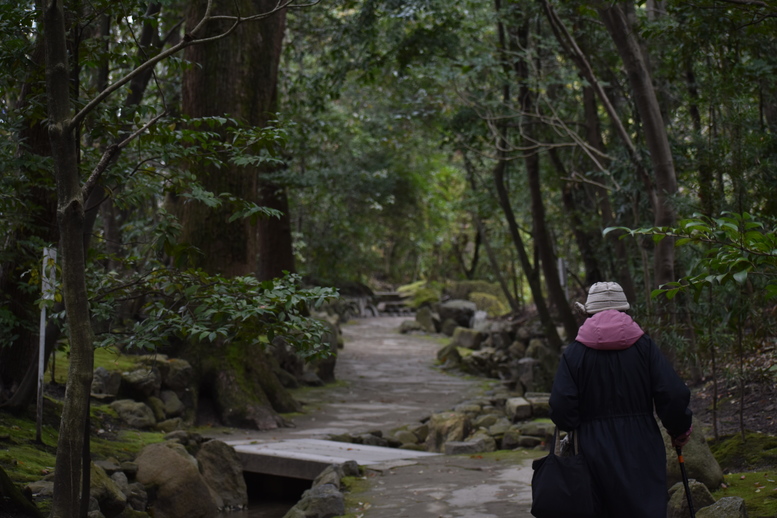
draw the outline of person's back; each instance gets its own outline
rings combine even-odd
[[[566,348],[558,369],[551,394],[551,418],[561,430],[577,430],[581,449],[587,459],[605,508],[605,516],[658,518],[666,516],[666,455],[660,432],[653,416],[654,408],[671,437],[687,437],[691,424],[691,413],[688,407],[690,392],[660,352],[652,340],[624,311],[629,306],[617,283],[598,283],[592,287],[585,308],[591,316],[582,326],[575,341]]]

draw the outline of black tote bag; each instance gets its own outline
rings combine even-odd
[[[593,484],[589,468],[584,456],[579,450],[576,437],[574,438],[571,455],[561,456],[556,454],[559,443],[558,428],[554,434],[554,445],[549,455],[534,461],[532,465],[534,472],[532,478],[532,503],[531,514],[537,518],[594,518],[600,515],[601,504]]]

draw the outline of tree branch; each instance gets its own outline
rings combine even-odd
[[[70,120],[69,126],[75,128],[82,122],[84,118],[109,96],[138,75],[167,58],[192,45],[206,43],[222,39],[232,33],[239,24],[269,17],[282,9],[304,7],[317,4],[318,0],[314,3],[294,5],[294,0],[280,0],[274,9],[268,12],[248,17],[220,16],[212,15],[213,4],[212,0],[208,0],[205,14],[192,31],[186,34],[183,40],[178,44],[148,60],[106,88],[95,97]],[[216,20],[225,20],[234,22],[232,26],[220,34],[211,37],[198,39],[196,36],[207,23]]]
[[[93,170],[89,177],[82,188],[84,199],[88,199],[98,179],[107,168],[115,156],[133,140],[143,133],[165,115],[165,111],[149,121],[143,126],[131,134],[122,141],[116,144],[111,145],[103,154],[100,160]]]

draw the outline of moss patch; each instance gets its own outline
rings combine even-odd
[[[717,441],[710,442],[710,449],[718,462],[726,471],[744,471],[762,469],[774,469],[777,464],[777,437],[754,432],[746,433],[744,442],[740,434],[724,437]]]
[[[346,514],[343,515],[342,518],[356,518],[364,515],[364,512],[371,507],[371,503],[365,497],[366,491],[370,488],[370,484],[365,477],[344,477],[341,481],[342,488],[344,492],[344,497]]]
[[[777,516],[777,470],[775,471],[765,471],[733,473],[724,476],[727,488],[716,490],[712,494],[716,500],[724,497],[733,496],[742,497],[745,501],[749,518],[772,518]]]
[[[120,461],[129,461],[134,459],[145,446],[164,441],[164,433],[135,430],[121,430],[115,437],[110,438],[92,437],[90,450],[93,458],[106,458],[113,457]]]
[[[41,435],[43,444],[35,442],[37,424],[34,420],[17,417],[4,413],[0,413],[0,464],[16,484],[25,484],[39,480],[54,470],[58,432],[55,426],[43,425]],[[94,459],[113,457],[120,461],[133,460],[142,448],[148,444],[164,441],[163,433],[132,430],[123,430],[114,435],[106,432],[90,436],[90,451]],[[93,429],[101,430],[101,420],[92,420]],[[101,410],[92,408],[92,416],[100,415]]]
[[[101,367],[111,371],[118,371],[122,372],[134,370],[137,366],[139,357],[131,355],[125,355],[113,347],[97,348],[94,353],[94,368]],[[67,380],[67,374],[69,367],[69,350],[56,351],[53,356],[53,361],[50,361],[44,379],[49,383],[51,379],[51,371],[54,367],[54,378],[57,383],[61,384],[65,384]]]

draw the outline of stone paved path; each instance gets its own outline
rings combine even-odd
[[[458,403],[481,394],[486,384],[480,379],[467,379],[442,372],[434,366],[439,343],[426,338],[397,334],[402,317],[379,317],[355,320],[344,326],[345,347],[339,354],[336,371],[336,378],[344,382],[343,386],[306,390],[298,396],[306,403],[306,414],[292,418],[296,426],[267,432],[245,431],[235,432],[227,439],[269,441],[297,438],[323,438],[330,434],[365,432],[378,429],[387,432],[394,427],[414,422],[434,412],[449,410]],[[357,502],[347,511],[364,518],[529,518],[531,467],[527,454],[497,454],[478,456],[447,456],[431,457],[407,466],[380,469],[369,472],[363,488],[353,495]]]

